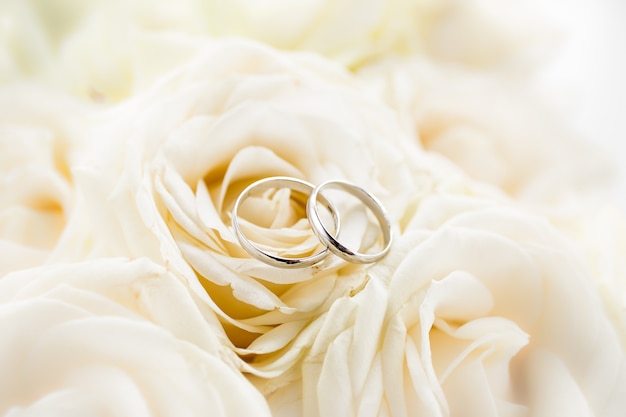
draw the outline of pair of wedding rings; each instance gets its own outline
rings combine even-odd
[[[360,264],[373,263],[385,256],[390,248],[392,240],[391,225],[385,210],[380,202],[372,195],[362,188],[349,182],[337,180],[324,182],[316,187],[308,182],[289,177],[270,177],[255,182],[250,185],[240,194],[235,203],[232,212],[232,226],[243,249],[256,259],[276,267],[285,268],[298,268],[312,266],[322,261],[331,252],[348,262]],[[323,245],[323,249],[310,256],[302,257],[284,257],[264,251],[244,235],[239,224],[239,209],[242,203],[252,194],[274,189],[283,189],[284,187],[293,191],[292,198],[297,194],[306,197],[306,215],[312,230]],[[338,240],[340,225],[339,215],[333,204],[322,194],[322,190],[332,188],[341,190],[357,198],[370,210],[378,222],[382,233],[383,241],[383,249],[375,253],[362,253],[347,247]],[[318,209],[318,202],[332,215],[333,225],[331,231],[323,223]]]

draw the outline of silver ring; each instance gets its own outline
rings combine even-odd
[[[307,216],[313,230],[322,243],[323,243],[336,255],[349,262],[363,264],[375,262],[385,256],[388,252],[391,246],[392,240],[391,225],[387,215],[381,203],[372,195],[362,188],[345,181],[334,180],[323,183],[316,187],[311,194],[307,203]],[[340,189],[358,198],[366,207],[370,209],[378,221],[383,235],[383,248],[380,252],[371,254],[357,252],[346,247],[337,240],[325,227],[320,218],[317,207],[317,201],[329,201],[322,197],[321,191],[325,188],[333,188]]]
[[[247,238],[243,233],[239,225],[238,214],[240,204],[254,191],[256,192],[271,189],[277,189],[286,188],[302,194],[307,197],[312,193],[315,188],[312,184],[295,178],[285,177],[270,177],[259,180],[253,183],[244,189],[237,199],[232,210],[232,226],[238,239],[240,244],[246,252],[256,259],[276,267],[285,268],[301,268],[313,265],[321,261],[330,254],[327,246],[322,250],[308,257],[296,258],[283,257],[268,253],[262,250]],[[335,233],[339,233],[340,221],[336,211],[332,204],[327,199],[319,197],[321,204],[331,213],[334,223]]]

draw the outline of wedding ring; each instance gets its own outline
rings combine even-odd
[[[307,216],[312,229],[319,239],[324,244],[337,256],[349,262],[362,264],[375,262],[385,256],[388,252],[391,246],[392,241],[391,226],[387,215],[381,203],[372,195],[365,190],[358,186],[344,181],[335,180],[323,183],[316,187],[312,192],[307,202]],[[322,222],[317,207],[317,201],[324,202],[329,201],[320,194],[326,188],[333,188],[342,190],[352,195],[360,200],[374,215],[377,219],[382,232],[383,240],[383,249],[379,252],[370,254],[354,251],[341,244],[327,229]]]
[[[310,256],[298,258],[283,257],[266,252],[261,249],[246,237],[242,231],[239,224],[239,208],[243,201],[247,199],[253,192],[259,192],[271,189],[279,189],[286,188],[301,194],[307,197],[312,193],[315,188],[312,184],[295,178],[285,177],[269,177],[255,182],[250,185],[240,194],[235,203],[232,210],[232,226],[241,246],[249,254],[256,259],[276,267],[283,268],[301,268],[313,265],[323,260],[329,253],[328,247]],[[333,218],[335,233],[339,231],[340,221],[336,211],[332,204],[326,199],[320,196],[319,201],[329,212]]]

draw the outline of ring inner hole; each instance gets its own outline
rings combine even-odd
[[[376,216],[360,199],[348,192],[340,188],[332,188],[328,187],[321,190],[320,194],[323,194],[334,206],[337,210],[341,221],[341,226],[339,234],[336,238],[342,245],[353,251],[361,253],[373,253],[377,252],[383,248],[383,237],[380,224]],[[321,212],[319,212],[322,223],[329,232],[332,232],[332,223],[322,217]]]
[[[274,188],[251,193],[241,204],[239,211],[239,217],[248,221],[258,226],[269,229],[276,229],[294,227],[301,219],[305,218],[305,210],[301,200],[301,193],[285,188]]]
[[[296,258],[310,256],[324,248],[312,231],[306,215],[306,203],[310,194],[283,187],[276,187],[263,190],[254,191],[240,204],[239,213],[240,226],[247,239],[266,252],[283,257],[292,257]],[[322,204],[318,202],[318,211],[325,225],[329,225],[329,231],[334,231],[334,222],[331,212]]]

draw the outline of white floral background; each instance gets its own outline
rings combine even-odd
[[[538,75],[545,88],[549,89],[554,100],[559,101],[564,113],[569,113],[569,122],[577,128],[586,139],[591,141],[611,154],[618,173],[618,177],[612,197],[622,208],[626,207],[626,126],[624,119],[626,112],[626,51],[623,41],[626,37],[626,27],[623,22],[626,17],[626,4],[618,0],[599,0],[595,1],[583,0],[548,0],[531,2],[562,32],[563,40],[551,63]]]
[[[3,0],[0,7],[0,414],[7,416],[381,416],[547,416],[622,417],[626,408],[626,221],[622,117],[624,98],[621,4],[615,2],[482,0],[258,1],[180,0]],[[317,184],[330,179],[350,180],[377,195],[388,212],[395,241],[388,255],[373,264],[350,264],[333,256],[304,269],[278,269],[253,259],[240,246],[231,225],[233,203],[243,189],[257,179],[278,175],[291,176]],[[242,207],[240,223],[248,235],[269,252],[305,257],[322,248],[309,227],[304,209],[286,189],[251,196]],[[365,252],[381,244],[376,223],[358,206],[342,212],[341,239]]]

